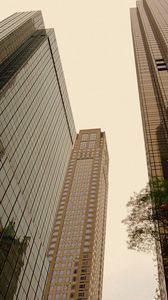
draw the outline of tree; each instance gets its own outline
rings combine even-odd
[[[161,300],[161,297],[159,288],[156,288],[155,292],[155,296],[154,299],[157,300]]]
[[[128,248],[133,249],[139,251],[154,251],[155,247],[155,240],[160,241],[160,236],[159,232],[157,228],[158,222],[159,225],[168,226],[168,181],[163,179],[157,178],[153,178],[147,185],[140,193],[136,193],[132,196],[126,206],[129,208],[129,213],[127,217],[121,222],[127,225],[128,237]],[[168,245],[165,241],[165,247],[168,251]]]

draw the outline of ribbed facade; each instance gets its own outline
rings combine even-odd
[[[168,2],[165,0],[145,0],[137,2],[137,8],[131,8],[131,18],[133,39],[137,73],[138,82],[142,117],[144,133],[147,161],[149,178],[160,177],[168,179],[168,119],[167,115],[168,103]],[[158,228],[160,235],[161,243],[156,243],[158,264],[159,278],[161,293],[161,299],[167,300],[168,284],[168,257],[164,250],[164,241],[168,239],[166,231],[162,224],[158,224]]]
[[[102,298],[103,267],[104,263],[104,248],[106,220],[107,197],[108,181],[108,155],[105,134],[98,129],[92,129],[88,130],[81,130],[77,136],[75,144],[71,155],[59,204],[49,246],[48,255],[50,262],[50,269],[47,283],[45,291],[44,299],[53,300],[73,299],[84,300],[88,299],[99,300]]]
[[[49,266],[49,261],[46,255],[50,235],[58,204],[68,163],[76,133],[57,46],[54,29],[45,29],[41,12],[30,12],[16,13],[0,23],[0,299],[10,300],[14,299],[25,300],[41,299]]]

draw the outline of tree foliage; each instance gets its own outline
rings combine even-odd
[[[154,299],[157,300],[161,300],[161,297],[159,288],[156,288],[155,295]]]
[[[155,240],[159,240],[160,238],[156,225],[157,221],[162,223],[167,226],[168,222],[168,181],[163,179],[155,178],[148,183],[146,187],[138,193],[134,193],[127,204],[129,211],[128,215],[122,222],[127,225],[128,237],[128,248],[133,249],[139,251],[144,251],[146,252],[153,251],[155,247]]]

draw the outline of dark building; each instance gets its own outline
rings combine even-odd
[[[107,198],[108,186],[108,167],[109,161],[105,133],[98,129],[89,129],[87,130],[81,130],[77,136],[71,156],[68,167],[62,192],[53,227],[48,255],[50,262],[50,268],[44,298],[46,300],[55,300],[66,299],[83,300],[87,299],[102,300],[103,271],[106,223]]]
[[[134,47],[137,74],[140,100],[145,142],[148,170],[149,178],[151,179],[157,177],[168,179],[168,2],[165,0],[145,0],[137,2],[137,8],[131,8],[131,18]],[[168,256],[164,248],[165,248],[164,244],[168,239],[167,228],[158,222],[156,225],[158,229],[161,241],[156,243],[159,280],[162,300],[166,300],[168,291]]]
[[[49,261],[46,255],[50,235],[70,155],[76,133],[57,46],[54,29],[45,29],[41,12],[30,12],[16,13],[0,23],[0,299],[10,300],[14,299],[25,300],[41,299],[49,267]]]

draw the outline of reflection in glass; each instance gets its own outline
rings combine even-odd
[[[15,226],[15,222],[13,220],[9,222],[9,223],[4,229],[1,223],[0,224],[0,290],[3,297],[9,300],[13,298],[15,293],[17,289],[17,285],[21,271],[22,268],[24,264],[24,255],[26,251],[30,237],[26,237],[26,235],[21,241],[20,238],[16,238],[16,234],[14,226]],[[10,289],[9,287],[10,284]]]

